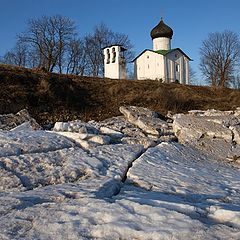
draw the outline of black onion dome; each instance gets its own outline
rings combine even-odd
[[[159,38],[159,37],[163,37],[170,38],[171,39],[173,35],[173,30],[163,22],[163,21],[162,17],[161,20],[157,26],[153,28],[150,35],[151,35],[152,39]]]

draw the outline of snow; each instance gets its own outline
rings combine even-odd
[[[94,134],[98,133],[98,130],[96,128],[89,124],[84,123],[79,120],[74,120],[76,121],[66,122],[56,122],[54,126],[54,131],[62,131],[71,132],[86,133],[90,133]]]
[[[221,123],[217,123],[208,117],[191,116],[191,117],[187,115],[180,115],[180,116],[176,118],[173,124],[173,129],[181,143],[190,142],[196,139],[199,139],[205,135],[210,137],[213,138],[222,138],[230,142],[232,139],[232,133],[230,129],[225,126],[220,124]]]
[[[117,144],[115,145],[99,146],[89,152],[98,159],[102,160],[101,161],[107,169],[107,175],[115,179],[120,179],[120,180],[124,179],[126,173],[134,160],[138,158],[143,151],[143,147],[144,146],[140,145]]]
[[[165,122],[170,133],[165,138],[148,135],[138,128],[121,118],[114,118],[98,123],[92,121],[86,124],[80,121],[65,123],[57,123],[53,131],[32,131],[30,124],[24,124],[12,131],[0,131],[0,239],[6,240],[95,239],[111,240],[122,239],[154,240],[169,239],[183,240],[187,239],[204,240],[227,239],[240,239],[240,168],[237,162],[228,162],[222,157],[227,155],[238,156],[239,146],[238,142],[234,144],[221,131],[232,134],[232,127],[222,127],[227,122],[238,124],[234,121],[228,121],[225,117],[234,115],[238,117],[235,112],[220,112],[211,110],[207,112],[195,111],[188,115],[209,118],[204,123],[208,132],[211,130],[217,137],[201,138],[197,140],[199,145],[183,145],[174,141],[174,135],[170,132],[171,124]],[[140,108],[141,112],[146,112],[147,117],[157,117],[153,112]],[[224,120],[217,123],[214,119],[220,114]],[[234,126],[233,141],[236,134],[239,125]],[[217,134],[208,126],[217,126],[215,130],[222,134]],[[206,146],[201,149],[201,143]]]
[[[211,160],[199,152],[190,148],[184,147],[176,143],[163,143],[155,147],[150,149],[135,162],[128,173],[128,181],[135,185],[152,192],[155,192],[155,196],[163,199],[163,205],[168,208],[195,218],[203,217],[202,221],[206,222],[213,220],[233,226],[239,226],[240,222],[240,190],[240,180],[239,169],[235,169],[230,165]]]
[[[110,128],[106,127],[104,127],[104,126],[100,128],[101,133],[110,135],[111,137],[116,138],[121,138],[123,137],[123,133],[120,132]]]
[[[223,112],[214,110],[210,110],[206,111],[192,111],[188,114],[178,114],[174,116],[173,130],[178,139],[180,143],[191,145],[191,146],[200,150],[206,154],[211,158],[215,158],[220,160],[239,163],[240,159],[239,131],[240,121],[238,110],[234,111],[227,111]]]
[[[8,157],[0,158],[1,166],[6,170],[12,173],[20,179],[22,186],[27,189],[31,189],[36,187],[69,182],[74,182],[81,178],[85,177],[93,171],[96,172],[103,165],[100,161],[92,157],[90,157],[81,149],[76,149],[71,148],[67,149],[63,149],[51,152],[43,153],[29,154],[25,154],[18,156],[12,156]]]
[[[122,143],[129,144],[139,144],[143,145],[146,149],[150,147],[156,146],[157,145],[157,141],[155,141],[146,137],[137,137],[139,138],[133,137],[126,137],[122,138]]]
[[[229,128],[233,131],[234,137],[233,141],[234,140],[237,144],[240,144],[240,125],[235,125],[237,126],[233,126]]]
[[[125,118],[131,123],[135,125],[145,132],[154,135],[158,136],[163,135],[163,133],[167,131],[168,127],[168,124],[164,121],[158,118],[158,114],[155,112],[151,111],[148,109],[140,107],[128,106],[130,107],[123,106],[119,108],[119,109],[122,114],[124,114]]]
[[[18,155],[26,153],[33,153],[51,151],[59,149],[66,148],[74,146],[72,142],[54,133],[50,133],[43,131],[19,131],[15,132],[0,132],[0,157],[5,156],[14,155]]]

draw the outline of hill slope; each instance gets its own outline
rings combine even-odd
[[[81,119],[85,121],[90,119],[101,120],[110,117],[119,115],[119,106],[124,105],[133,105],[146,107],[164,114],[168,111],[179,112],[185,112],[192,109],[204,109],[213,108],[223,110],[234,109],[240,105],[240,91],[228,89],[214,89],[209,87],[189,86],[185,86],[177,84],[163,84],[156,81],[147,80],[143,81],[115,80],[102,78],[84,77],[69,75],[63,75],[38,71],[5,65],[0,65],[0,114],[16,112],[24,108],[26,108],[37,121],[42,124],[77,119]]]

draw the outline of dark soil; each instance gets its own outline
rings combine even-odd
[[[120,115],[119,107],[123,105],[132,105],[145,107],[158,112],[164,115],[169,111],[176,113],[196,109],[200,109],[204,110],[209,109],[230,110],[240,106],[240,90],[225,89],[200,86],[189,86],[177,84],[165,84],[149,80],[143,81],[121,80],[113,80],[104,78],[84,77],[79,76],[48,73],[38,70],[34,70],[5,65],[0,65],[0,114],[15,113],[22,109],[26,108],[32,116],[41,124],[53,123],[57,121],[66,121],[78,119],[85,121],[92,120],[102,120],[114,116]]]

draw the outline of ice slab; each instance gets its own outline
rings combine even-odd
[[[14,155],[18,155],[28,153],[36,153],[52,151],[64,148],[69,148],[75,145],[69,140],[52,132],[38,131],[14,131],[12,132],[0,132],[0,157]]]

